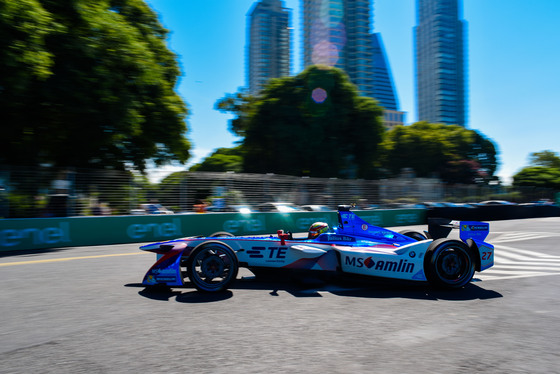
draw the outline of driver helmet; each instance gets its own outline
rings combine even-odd
[[[330,229],[329,228],[328,224],[323,222],[315,222],[310,226],[308,234],[308,239],[312,239],[316,238],[321,234],[326,232]]]

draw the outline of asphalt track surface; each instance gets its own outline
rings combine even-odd
[[[155,255],[139,251],[137,245],[82,247],[0,257],[0,373],[368,373],[560,373],[560,230],[560,218],[535,219],[491,222],[488,241],[496,246],[494,269],[475,274],[475,281],[463,289],[454,291],[436,290],[424,285],[376,281],[371,283],[337,282],[325,285],[278,281],[259,282],[240,278],[251,274],[240,270],[239,279],[230,291],[214,295],[200,294],[190,287],[150,291],[140,285],[142,277],[154,260]]]

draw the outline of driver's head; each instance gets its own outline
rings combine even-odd
[[[316,222],[311,225],[309,229],[308,238],[311,239],[317,238],[320,234],[327,232],[329,228],[328,224],[323,222]]]

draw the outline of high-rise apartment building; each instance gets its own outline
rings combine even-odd
[[[291,13],[289,9],[284,8],[282,0],[261,0],[254,4],[248,14],[248,27],[247,62],[247,77],[248,89],[251,94],[256,94],[260,91],[270,78],[275,78],[290,75],[291,59],[291,30],[289,26]]]
[[[363,95],[373,97],[372,55],[371,34],[371,0],[303,0],[303,58],[305,67],[316,64],[320,64],[337,67],[344,70]]]
[[[389,66],[387,61],[382,43],[381,36],[378,32],[371,35],[373,56],[373,63],[374,97],[383,103],[384,108],[390,110],[397,110],[398,103],[393,84]]]
[[[398,125],[403,125],[405,122],[405,113],[398,110],[399,104],[392,78],[388,61],[384,50],[380,33],[372,33],[373,63],[373,97],[377,99],[384,108],[384,123],[386,128],[390,129]]]
[[[464,36],[465,22],[460,19],[460,0],[417,0],[417,25],[415,29],[415,52],[416,96],[418,120],[438,123],[466,125],[466,114],[467,100],[466,93],[465,46]]]
[[[396,124],[398,120],[404,120],[404,113],[398,111],[398,104],[388,64],[379,34],[372,34],[372,0],[303,0],[303,61],[305,67],[316,64],[328,65],[343,69],[348,75],[352,83],[356,85],[362,95],[377,99],[386,110],[385,117],[386,124],[388,123],[390,110],[391,125]]]

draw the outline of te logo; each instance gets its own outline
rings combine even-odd
[[[273,258],[278,259],[285,259],[286,257],[287,247],[269,247],[269,252],[270,250],[269,257],[271,259]]]

